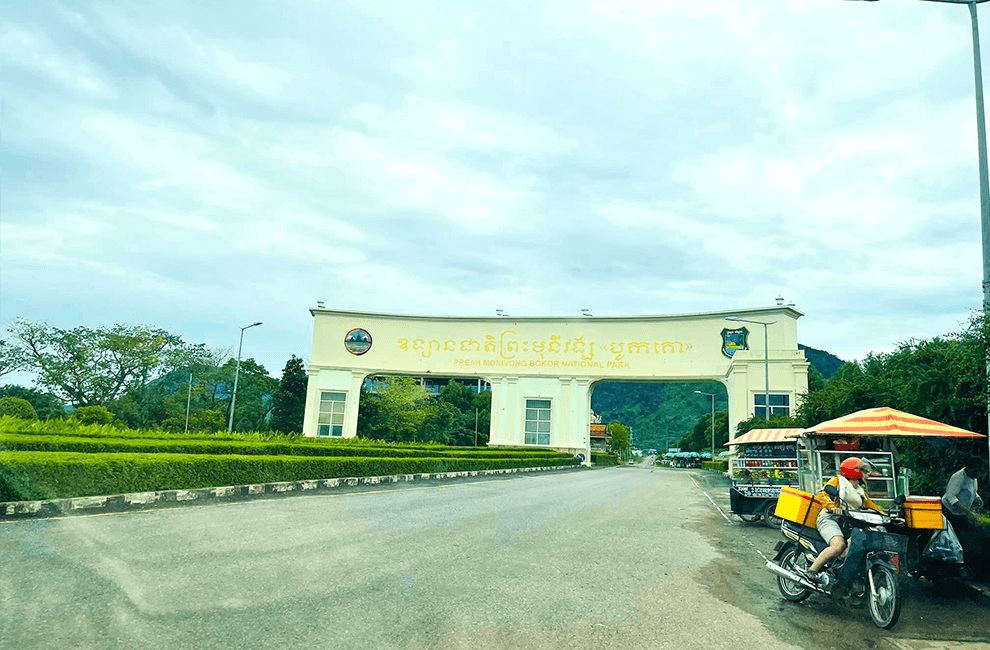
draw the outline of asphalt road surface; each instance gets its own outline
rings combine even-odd
[[[799,605],[782,601],[760,554],[770,555],[780,533],[728,516],[726,489],[707,472],[655,469],[645,465],[528,475],[436,485],[396,485],[379,489],[144,512],[0,524],[0,646],[7,648],[441,648],[856,648],[886,647],[885,637],[988,640],[990,610],[974,601],[937,594],[923,585],[909,587],[900,624],[890,633],[874,628],[865,609],[839,608],[816,596]]]

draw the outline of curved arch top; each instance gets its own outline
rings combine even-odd
[[[807,362],[797,346],[797,320],[804,314],[788,306],[689,314],[603,317],[471,317],[425,316],[313,309],[314,329],[304,434],[339,433],[345,437],[356,435],[358,391],[366,375],[386,374],[484,377],[493,386],[491,445],[539,445],[588,453],[590,384],[599,380],[648,381],[722,381],[728,388],[731,426],[753,415],[755,394],[764,392],[764,327],[725,319],[731,317],[774,323],[768,327],[770,392],[788,395],[792,407],[807,390]],[[321,393],[345,394],[343,423],[337,430],[325,428],[331,411]],[[549,425],[534,423],[525,407],[549,402]]]

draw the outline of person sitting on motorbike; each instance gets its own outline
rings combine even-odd
[[[816,521],[816,526],[823,539],[830,544],[815,559],[808,572],[812,578],[818,579],[818,573],[825,564],[845,551],[846,542],[838,522],[838,517],[843,511],[843,501],[850,509],[857,510],[868,508],[881,514],[885,514],[870,498],[865,492],[863,485],[864,475],[872,469],[869,464],[856,457],[849,457],[840,464],[840,474],[832,478],[826,485],[832,485],[838,490],[840,501],[833,501],[823,489],[816,498],[824,505]]]

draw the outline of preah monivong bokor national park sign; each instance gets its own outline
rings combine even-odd
[[[547,447],[589,455],[590,396],[595,384],[604,381],[720,381],[728,392],[730,428],[753,415],[766,390],[763,341],[750,342],[747,329],[729,326],[728,316],[775,323],[768,328],[769,391],[792,409],[807,390],[807,361],[797,345],[797,321],[803,314],[790,306],[772,307],[692,314],[616,317],[535,317],[531,318],[422,316],[313,309],[314,327],[304,430],[311,437],[339,432],[344,438],[356,435],[359,392],[366,377],[378,375],[484,379],[492,388],[492,416],[489,445]]]

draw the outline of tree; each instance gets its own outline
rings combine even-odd
[[[60,398],[49,393],[44,393],[35,389],[17,385],[10,384],[0,387],[0,397],[17,397],[28,401],[35,410],[39,419],[65,418],[65,404]]]
[[[775,416],[771,416],[769,423],[764,417],[754,416],[746,420],[741,421],[736,428],[736,437],[744,434],[754,429],[760,429],[799,428],[805,428],[804,421],[801,417]]]
[[[18,319],[10,330],[27,359],[28,366],[38,373],[38,384],[65,398],[75,406],[107,405],[135,388],[139,388],[177,368],[189,365],[190,361],[206,352],[202,346],[188,346],[179,337],[162,330],[139,326],[118,325],[93,329],[82,327],[66,330],[47,324]]]
[[[286,363],[280,381],[272,399],[272,414],[270,424],[272,430],[288,433],[302,431],[307,392],[308,378],[301,359],[293,355]]]
[[[270,376],[264,367],[251,358],[240,361],[233,427],[234,431],[263,431],[269,428],[268,421],[271,413],[273,397],[279,382]],[[220,371],[229,375],[230,393],[232,394],[234,377],[236,370],[236,361],[231,359]],[[229,417],[229,398],[226,412]]]
[[[115,415],[106,408],[102,406],[85,406],[76,409],[73,414],[73,419],[78,420],[81,424],[88,425],[92,424],[103,425],[111,424],[114,420]]]
[[[416,439],[421,442],[434,442],[446,445],[452,444],[459,423],[459,419],[463,414],[453,405],[445,401],[437,400],[428,406],[425,416],[417,432]]]
[[[629,428],[619,422],[613,422],[607,425],[607,429],[611,437],[609,445],[611,453],[616,453],[624,458],[625,454],[629,451],[630,445],[630,435]]]
[[[5,416],[11,416],[24,419],[38,419],[37,413],[31,403],[24,399],[16,397],[4,397],[0,399],[0,417]]]
[[[214,433],[221,431],[225,431],[227,424],[227,420],[222,412],[215,410],[205,410],[190,414],[188,423],[189,431],[205,432]],[[175,432],[185,431],[186,421],[184,415],[169,418],[162,422],[161,426],[163,430]]]
[[[438,396],[439,400],[452,405],[459,411],[463,413],[470,411],[473,413],[473,404],[475,393],[459,381],[451,380],[448,384],[441,389]]]
[[[430,397],[428,391],[417,383],[415,379],[404,377],[389,377],[379,386],[378,395],[376,432],[382,440],[407,442],[414,440],[428,413],[427,404]]]
[[[0,376],[26,367],[27,363],[27,356],[22,348],[16,346],[4,340],[0,340]]]

